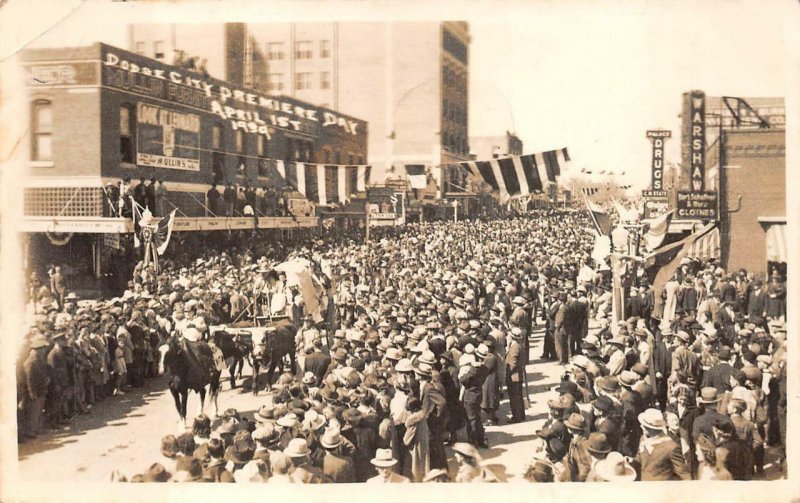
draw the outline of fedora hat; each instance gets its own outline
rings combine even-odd
[[[615,336],[617,337],[613,337],[607,342],[610,344],[615,344],[624,347],[626,343],[624,337],[620,336]]]
[[[386,468],[396,465],[398,461],[393,457],[391,449],[382,449],[380,448],[376,450],[375,457],[371,459],[370,463],[377,467],[381,467]]]
[[[521,296],[516,296],[512,301],[513,304],[518,305],[523,305],[526,303],[525,299]]]
[[[309,448],[308,444],[306,440],[302,438],[294,438],[289,441],[287,447],[283,450],[283,454],[291,458],[298,458],[308,456],[311,452]]]
[[[313,431],[317,430],[326,424],[326,419],[324,415],[319,413],[316,410],[312,409],[305,414],[304,424],[308,429]]]
[[[274,420],[274,406],[272,403],[263,405],[254,415],[254,418],[257,423],[262,423]]]
[[[595,472],[598,476],[606,481],[613,482],[634,481],[636,478],[636,471],[625,459],[623,455],[617,452],[610,452],[605,459],[599,461],[595,466]]]
[[[298,422],[298,418],[296,414],[292,412],[289,412],[281,417],[277,420],[277,424],[284,427],[289,428],[294,427]]]
[[[585,431],[587,426],[585,418],[579,413],[573,413],[569,415],[566,421],[564,421],[565,426],[570,430]]]
[[[713,387],[705,387],[700,390],[700,395],[697,399],[698,403],[705,404],[711,404],[719,402],[721,398],[718,393],[717,389]]]
[[[553,390],[560,394],[568,393],[573,394],[578,392],[578,387],[576,383],[572,381],[566,380],[561,380],[559,385],[553,388]]]
[[[320,441],[321,445],[327,449],[334,449],[342,444],[342,439],[339,428],[327,428],[324,433]]]
[[[596,432],[591,432],[588,438],[587,448],[591,453],[596,454],[605,454],[611,452],[611,447],[607,437],[604,433]]]
[[[609,397],[600,395],[590,403],[592,407],[603,412],[609,413],[614,410],[614,406],[613,402]]]
[[[49,346],[47,339],[42,335],[38,334],[32,338],[30,348],[32,349],[36,349]]]
[[[420,375],[426,376],[430,376],[432,373],[432,369],[430,365],[426,363],[422,362],[418,365],[418,366],[414,368],[414,372]]]
[[[429,471],[423,478],[422,482],[433,482],[437,479],[442,477],[449,478],[447,471],[439,468],[436,468]]]
[[[413,372],[414,370],[413,366],[410,360],[406,358],[401,358],[395,366],[395,370],[398,372]]]
[[[473,458],[471,459],[481,460],[481,457],[476,447],[469,443],[463,442],[456,442],[452,447],[453,451],[458,453],[466,457]]]
[[[639,375],[635,372],[628,370],[624,370],[620,373],[619,380],[620,384],[625,387],[629,388],[633,386],[637,383],[639,379]]]
[[[261,425],[252,432],[252,439],[267,446],[272,446],[278,443],[282,433],[271,424],[267,423]]]
[[[677,338],[684,342],[688,342],[690,337],[688,333],[687,332],[683,330],[679,330],[674,334],[675,338]]]
[[[619,381],[616,377],[612,376],[608,376],[597,380],[597,384],[600,389],[606,392],[611,393],[615,393],[619,391],[620,387]]]
[[[638,415],[638,419],[641,425],[654,430],[664,430],[666,427],[666,423],[660,410],[652,408],[651,407]]]

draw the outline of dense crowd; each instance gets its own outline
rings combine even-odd
[[[612,328],[610,277],[590,260],[593,239],[588,218],[583,212],[546,210],[521,218],[485,221],[412,224],[365,244],[348,236],[326,236],[283,248],[261,244],[167,262],[159,273],[140,265],[123,296],[80,308],[66,295],[62,309],[46,307],[27,336],[19,367],[20,431],[31,438],[40,432],[42,410],[52,426],[88,409],[94,402],[158,375],[159,347],[173,334],[188,344],[210,344],[217,371],[227,366],[209,336],[209,327],[252,317],[262,296],[284,297],[296,329],[297,370],[283,374],[252,418],[231,409],[218,418],[196,417],[191,432],[162,438],[161,457],[131,481],[325,482],[498,481],[478,450],[488,447],[485,425],[525,421],[528,360],[557,360],[565,371],[538,437],[525,477],[532,481],[580,481],[722,479],[748,480],[763,470],[766,445],[785,446],[786,391],[785,286],[777,274],[766,284],[742,271],[730,275],[713,263],[685,262],[659,296],[641,275],[633,278],[624,321]],[[322,285],[321,317],[307,316],[301,292],[287,286],[285,276],[272,274],[270,265],[287,257],[303,258],[313,264]],[[530,355],[532,330],[544,324],[543,354]],[[500,401],[508,397],[510,416],[499,417]],[[454,471],[446,453],[457,458]]]

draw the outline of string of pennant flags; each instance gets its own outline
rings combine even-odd
[[[516,155],[483,161],[470,161],[446,164],[442,166],[460,166],[472,175],[480,178],[495,191],[511,196],[542,193],[555,183],[570,161],[567,148],[526,155]],[[372,165],[346,165],[307,163],[269,159],[261,159],[265,164],[268,177],[277,177],[311,201],[321,205],[327,205],[348,202],[354,194],[365,191],[370,182],[372,171]],[[428,166],[421,164],[404,164],[407,179],[412,189],[424,189],[428,183]]]

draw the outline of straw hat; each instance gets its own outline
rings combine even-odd
[[[606,481],[613,482],[634,481],[636,478],[636,471],[631,465],[627,463],[623,455],[617,452],[610,452],[605,459],[598,461],[595,467],[595,474]]]
[[[377,449],[375,456],[371,461],[374,466],[387,468],[396,465],[398,461],[393,458],[392,451],[391,449]]]

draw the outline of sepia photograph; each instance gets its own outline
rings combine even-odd
[[[2,258],[3,496],[4,501],[119,500],[150,490],[147,501],[224,497],[241,486],[201,489],[200,483],[268,484],[301,497],[297,484],[347,484],[353,491],[307,492],[309,500],[400,498],[407,489],[373,492],[372,483],[410,483],[414,494],[447,497],[437,482],[478,499],[463,483],[512,483],[509,501],[625,494],[668,502],[672,490],[689,501],[730,495],[727,501],[789,501],[797,499],[797,386],[796,268],[798,195],[789,166],[798,164],[799,2],[441,2],[60,2],[33,0],[0,2],[3,76],[0,115]],[[191,483],[160,493],[154,483]]]

